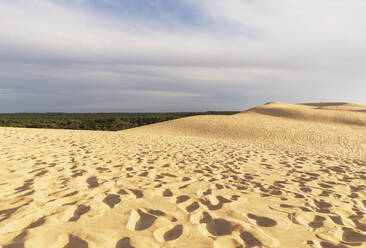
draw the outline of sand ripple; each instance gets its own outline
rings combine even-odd
[[[323,150],[314,151],[294,149],[276,149],[241,141],[165,134],[149,134],[145,132],[104,132],[0,128],[0,245],[7,248],[14,247],[115,247],[123,248],[156,247],[317,247],[325,248],[342,247],[366,247],[366,162],[356,154],[330,154]]]

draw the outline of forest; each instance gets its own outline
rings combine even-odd
[[[94,130],[117,131],[155,123],[170,120],[191,116],[200,115],[231,115],[239,112],[231,111],[208,111],[206,112],[187,112],[165,113],[22,113],[0,114],[0,126],[5,127],[43,128],[62,129],[87,130]]]

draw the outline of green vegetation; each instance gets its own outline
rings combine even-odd
[[[101,130],[116,131],[140,126],[185,117],[197,115],[231,115],[239,112],[227,111],[223,112],[209,111],[207,112],[188,112],[166,113],[72,113],[27,113],[5,114],[0,114],[0,126],[7,127],[45,128],[62,129],[89,130]]]

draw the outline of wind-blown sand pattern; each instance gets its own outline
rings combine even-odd
[[[195,116],[118,132],[82,131],[0,128],[0,243],[4,248],[33,247],[110,247],[127,248],[136,247],[315,247],[329,248],[340,247],[366,247],[366,106],[350,104],[319,104],[293,105],[281,103],[270,103],[233,116]]]

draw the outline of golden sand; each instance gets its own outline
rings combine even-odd
[[[110,247],[127,248],[153,247],[320,247],[324,248],[343,247],[366,247],[366,106],[352,104],[330,103],[293,105],[273,102],[232,116],[195,116],[117,132],[54,130],[11,128],[0,128],[0,245],[7,248],[74,247]]]

